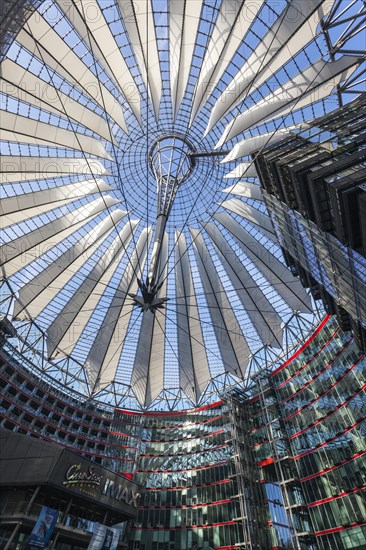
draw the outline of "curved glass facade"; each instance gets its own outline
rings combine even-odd
[[[28,371],[26,359],[13,348],[7,346],[7,350],[1,349],[0,366],[0,383],[1,403],[0,407],[1,427],[22,433],[42,438],[47,441],[55,442],[76,451],[100,464],[109,465],[113,458],[113,468],[117,457],[116,449],[109,443],[111,422],[114,414],[106,410],[84,400],[77,400],[72,392],[68,393],[64,390],[57,390],[52,384],[35,376]]]
[[[365,504],[366,472],[365,418],[366,406],[366,356],[360,352],[349,333],[342,332],[333,318],[327,317],[301,352],[265,379],[259,379],[256,383],[257,393],[251,405],[253,414],[252,440],[257,463],[261,469],[263,483],[275,481],[281,485],[285,511],[293,528],[294,538],[299,540],[300,548],[307,545],[324,550],[331,548],[364,548],[366,543],[366,508]]]
[[[1,389],[1,426],[62,444],[75,450],[118,473],[134,479],[144,487],[136,521],[130,526],[126,540],[130,550],[190,550],[195,544],[205,549],[247,548],[249,544],[258,549],[362,549],[366,542],[366,510],[365,505],[366,471],[365,417],[366,405],[366,356],[359,351],[351,334],[342,331],[334,317],[327,316],[300,349],[277,369],[258,376],[249,390],[230,390],[219,402],[188,411],[143,413],[119,409],[100,409],[86,400],[77,400],[29,374],[21,357],[8,345],[2,351],[0,379]]]
[[[180,413],[149,413],[142,415],[132,415],[125,411],[117,411],[113,426],[120,430],[122,440],[131,432],[135,437],[137,428],[140,433],[140,448],[137,457],[134,479],[145,487],[137,517],[129,532],[129,549],[139,549],[184,550],[193,548],[195,544],[202,549],[232,548],[251,543],[253,548],[264,548],[265,532],[260,533],[260,512],[258,506],[249,506],[249,499],[258,505],[260,488],[256,482],[254,462],[251,458],[251,468],[248,467],[249,454],[244,461],[243,449],[238,446],[234,432],[239,424],[235,418],[239,411],[228,407],[226,403],[220,401],[211,405]]]

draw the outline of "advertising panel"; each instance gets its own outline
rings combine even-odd
[[[96,524],[93,536],[88,546],[88,550],[117,550],[118,543],[121,531],[118,529],[100,524]]]
[[[42,506],[39,516],[35,525],[29,538],[27,547],[29,550],[33,550],[44,549],[50,538],[54,530],[57,521],[58,515],[58,510]]]

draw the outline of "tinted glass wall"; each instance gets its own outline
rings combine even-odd
[[[294,530],[294,547],[310,547],[322,549],[366,548],[366,425],[365,421],[366,405],[366,356],[359,351],[350,333],[343,333],[333,318],[327,317],[303,349],[268,377],[256,380],[256,389],[250,402],[253,422],[252,437],[257,463],[260,467],[263,482],[280,482],[285,511]]]
[[[206,550],[236,548],[251,542],[253,548],[263,548],[265,533],[260,530],[259,508],[253,508],[249,502],[257,501],[259,497],[254,464],[245,467],[242,458],[242,451],[238,444],[238,435],[235,430],[235,411],[229,402],[220,402],[190,411],[175,413],[147,413],[143,415],[132,414],[127,411],[117,411],[113,425],[113,432],[123,445],[139,438],[140,446],[136,459],[135,480],[145,486],[136,520],[129,530],[129,548],[144,550],[189,550],[195,546]]]
[[[275,371],[258,376],[247,390],[233,390],[218,403],[188,411],[139,413],[123,410],[105,411],[59,392],[34,377],[9,346],[3,352],[0,367],[1,405],[1,426],[63,444],[128,477],[132,477],[145,487],[136,520],[130,528],[128,542],[130,549],[189,550],[196,544],[203,548],[243,548],[247,545],[265,550],[274,548],[320,550],[364,549],[366,545],[366,422],[366,357],[359,350],[350,332],[343,332],[334,318],[327,316],[307,342]]]

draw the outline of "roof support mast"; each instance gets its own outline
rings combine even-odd
[[[193,148],[185,139],[177,134],[171,134],[159,138],[153,145],[149,153],[150,167],[156,179],[157,205],[155,235],[150,263],[146,280],[138,282],[142,296],[132,295],[135,303],[145,311],[149,310],[153,312],[158,308],[162,308],[166,298],[158,297],[158,293],[161,287],[160,275],[163,270],[164,266],[160,266],[160,260],[166,226],[176,195],[181,184],[190,174],[194,166]]]

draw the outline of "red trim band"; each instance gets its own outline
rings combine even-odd
[[[201,435],[196,436],[192,437],[188,437],[180,439],[156,440],[141,439],[142,444],[143,443],[177,443],[185,441],[192,441],[196,439],[201,439],[206,438],[223,433],[225,433],[225,429],[220,429],[222,430],[217,430],[212,432],[204,433]],[[133,437],[137,437],[139,436],[135,436]]]
[[[341,462],[330,467],[312,474],[300,479],[300,482],[303,483],[307,481],[315,478],[321,475],[323,475],[336,469],[344,465],[349,463],[354,460],[366,454],[366,450],[364,450],[358,453],[357,453],[350,458],[342,461]]]
[[[188,415],[193,414],[214,408],[222,405],[222,401],[220,399],[219,401],[197,408],[193,409],[189,409],[181,411],[155,411],[137,412],[129,410],[121,409],[115,409],[115,411],[123,414],[150,417],[184,416]]]
[[[321,444],[320,444],[315,447],[293,457],[292,456],[292,460],[297,460],[312,453],[325,446],[342,436],[344,435],[356,427],[362,424],[366,419],[362,417],[362,419],[352,425],[344,430],[344,431],[339,433],[335,436],[326,441]]]
[[[362,355],[356,362],[346,369],[346,370],[340,379],[334,383],[329,387],[327,389],[322,395],[320,395],[312,400],[301,408],[302,409],[297,410],[289,415],[282,420],[286,422],[298,414],[302,412],[307,408],[314,405],[314,403],[321,399],[322,398],[330,392],[337,384],[339,382],[345,378],[359,363],[365,356],[366,355]]]
[[[296,397],[310,385],[319,378],[322,374],[328,370],[339,357],[341,357],[342,353],[346,350],[353,340],[353,336],[327,364],[324,369],[320,371],[308,382],[300,387],[300,388],[280,402],[279,401],[279,406],[287,402]]]
[[[228,443],[224,443],[224,444],[218,446],[197,451],[195,451],[187,453],[176,453],[171,455],[159,454],[139,454],[138,456],[142,458],[170,458],[180,456],[178,457],[192,456],[203,453],[206,453],[212,451],[220,450],[220,449],[228,447]]]
[[[143,510],[147,509],[152,511],[157,510],[180,509],[196,509],[201,508],[207,506],[212,506],[224,504],[228,503],[232,503],[230,497],[229,499],[225,499],[218,501],[210,502],[199,504],[190,505],[172,506],[138,506],[138,509]]]
[[[115,418],[113,422],[116,424],[117,422],[123,424],[123,426],[132,426],[137,427],[141,429],[150,429],[152,428],[158,431],[162,431],[173,430],[179,428],[184,428],[198,426],[206,424],[213,422],[222,418],[224,416],[221,414],[201,421],[195,422],[191,422],[188,424],[176,424],[163,426],[159,426],[142,424],[138,424],[126,422],[122,421],[122,419],[117,419]]]
[[[342,498],[351,494],[357,493],[359,491],[366,489],[366,483],[365,485],[351,489],[352,490],[344,491],[336,495],[335,495],[307,504],[307,507],[310,508],[325,504],[332,501]]]
[[[366,383],[361,386],[357,392],[356,392],[346,400],[337,406],[336,408],[306,427],[292,435],[288,437],[289,441],[299,436],[304,433],[308,430],[320,424],[345,406],[356,397],[364,390],[366,389]],[[341,379],[336,382],[333,386],[338,384],[342,379]]]
[[[286,385],[297,376],[313,362],[324,350],[330,343],[335,336],[339,331],[339,328],[337,328],[330,337],[324,345],[315,354],[310,360],[297,370],[294,374],[284,381],[279,385],[274,388],[275,390],[276,391],[280,389]]]
[[[227,460],[204,466],[197,467],[193,468],[178,470],[136,470],[136,473],[174,473],[185,472],[203,470],[217,467],[226,464],[230,462],[230,459]]]
[[[315,536],[322,536],[342,531],[349,529],[351,529],[362,526],[366,525],[366,521],[359,521],[361,522],[351,523],[353,524],[339,526],[321,531],[314,532]]]
[[[274,376],[283,369],[289,364],[314,340],[317,335],[323,328],[331,317],[330,315],[327,315],[322,321],[314,332],[298,350],[289,358],[281,365],[271,373],[271,377]]]
[[[225,522],[213,523],[202,525],[183,526],[177,527],[164,527],[166,526],[158,527],[150,527],[152,528],[144,527],[134,527],[136,526],[131,527],[132,530],[151,531],[159,530],[160,531],[182,530],[197,529],[206,528],[219,527],[229,525],[237,525],[237,521],[227,521]]]
[[[166,486],[162,487],[146,487],[145,486],[144,491],[167,491],[172,490],[170,491],[184,490],[188,488],[191,489],[201,488],[206,487],[210,487],[214,485],[218,485],[226,483],[232,482],[232,479],[228,478],[227,479],[216,481],[198,485],[189,485],[189,487],[185,486],[170,487]]]

